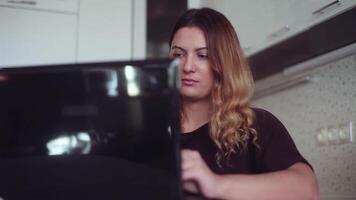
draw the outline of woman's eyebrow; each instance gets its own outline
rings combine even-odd
[[[201,47],[194,50],[198,51],[203,50],[207,50],[209,48],[205,47]]]
[[[184,52],[186,52],[186,50],[181,47],[174,45],[170,48],[173,49],[178,49]]]
[[[183,48],[176,45],[174,45],[170,48],[173,49],[178,49],[185,52],[187,51]],[[206,47],[198,47],[200,48],[196,48],[195,51],[205,50],[209,49]]]

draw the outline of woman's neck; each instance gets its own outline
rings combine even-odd
[[[208,122],[210,119],[212,111],[212,104],[210,100],[202,101],[187,101],[183,100],[182,103],[182,109],[183,115],[181,125],[181,132],[184,133],[193,131]]]

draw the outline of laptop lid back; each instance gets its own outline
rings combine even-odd
[[[58,199],[81,198],[124,199],[180,199],[180,171],[178,143],[179,131],[179,104],[177,63],[170,60],[148,60],[144,61],[135,61],[81,64],[0,69],[0,197],[7,199],[27,197],[25,199]]]

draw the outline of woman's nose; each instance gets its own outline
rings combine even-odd
[[[186,73],[195,72],[195,67],[194,58],[193,60],[192,56],[187,56],[184,60],[182,64],[183,64],[183,72]]]

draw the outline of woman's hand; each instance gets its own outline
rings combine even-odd
[[[182,174],[183,186],[185,190],[194,193],[199,193],[205,197],[211,199],[242,199],[247,200],[254,199],[269,199],[274,200],[283,199],[311,200],[315,200],[319,199],[319,194],[315,175],[309,166],[304,163],[299,162],[294,164],[287,169],[268,173],[248,175],[249,174],[241,174],[219,175],[215,174],[211,171],[197,151],[187,150],[182,150]]]
[[[189,150],[182,150],[182,172],[183,188],[187,191],[193,193],[199,193],[208,198],[213,198],[215,193],[218,188],[217,180],[219,180],[219,176],[213,173],[206,164],[199,153],[200,152]]]

